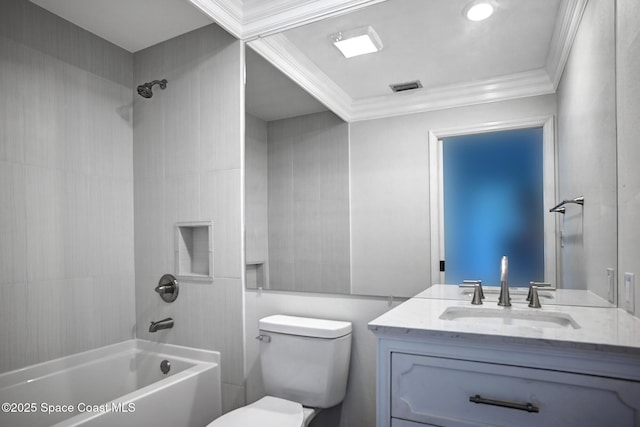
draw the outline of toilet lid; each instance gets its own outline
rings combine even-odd
[[[301,404],[296,402],[270,396],[266,396],[254,403],[228,413],[210,423],[207,427],[243,427],[250,426],[273,427],[298,427],[302,426],[303,418],[303,409]]]

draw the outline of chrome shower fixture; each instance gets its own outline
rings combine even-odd
[[[165,90],[167,83],[166,79],[161,80],[156,80],[137,86],[137,91],[139,95],[147,99],[153,97],[152,87],[157,84],[161,87],[159,88]]]
[[[564,200],[549,210],[549,212],[553,212],[565,214],[566,211],[565,204],[577,204],[581,206],[585,205],[584,204],[584,196],[579,196],[572,199],[570,199]]]

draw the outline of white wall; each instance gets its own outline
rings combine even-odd
[[[351,219],[352,253],[352,290],[353,294],[378,295],[412,296],[430,286],[431,276],[428,135],[429,130],[481,124],[485,123],[555,115],[555,95],[549,95],[461,108],[456,108],[354,123],[350,127]]]
[[[635,314],[640,317],[640,170],[640,77],[640,3],[636,0],[617,0],[617,85],[618,177],[618,256],[620,292],[619,296],[623,297],[623,272],[635,272]]]
[[[140,338],[221,351],[223,410],[231,409],[244,403],[243,322],[241,178],[242,140],[244,121],[242,82],[243,57],[242,44],[216,25],[210,25],[135,53],[135,85],[165,77],[168,81],[166,90],[155,87],[152,99],[135,96],[134,111],[136,321],[136,335]],[[174,224],[188,221],[213,221],[213,283],[198,283],[181,279],[179,298],[171,304],[163,302],[154,289],[163,273],[175,273],[174,248]],[[148,333],[149,322],[171,316],[175,323],[172,329]]]
[[[135,320],[133,246],[133,168],[131,111],[133,64],[131,54],[55,16],[26,0],[3,0],[0,4],[0,361],[1,372],[132,338]]]
[[[357,297],[323,294],[249,291],[246,294],[246,328],[247,402],[252,402],[264,396],[264,392],[259,361],[259,342],[253,338],[258,335],[258,322],[260,318],[274,314],[286,314],[349,321],[353,322],[352,350],[347,394],[343,404],[320,413],[312,423],[312,427],[370,427],[375,425],[376,407],[376,338],[367,328],[367,323],[391,308],[386,300],[378,298]]]
[[[587,289],[607,299],[608,293],[607,268],[616,268],[617,260],[616,235],[617,226],[616,211],[617,195],[616,168],[615,27],[615,11],[614,2],[607,0],[590,0],[585,11],[557,92],[558,108],[559,174],[558,178],[559,200],[585,196],[585,206],[566,205],[566,214],[560,216],[563,233],[564,247],[560,249],[561,273],[561,286],[567,288]]]

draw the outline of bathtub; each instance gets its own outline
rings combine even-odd
[[[150,426],[187,427],[204,426],[221,414],[221,402],[219,353],[141,340],[131,340],[0,374],[0,427],[44,427],[99,426],[145,427]],[[165,360],[169,361],[170,369],[166,374],[161,371],[161,363]]]

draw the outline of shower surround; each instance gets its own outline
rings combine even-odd
[[[136,85],[162,78],[167,80],[166,89],[161,90],[155,85],[152,99],[135,96],[133,106],[133,126],[136,312],[136,337],[140,338],[217,351],[221,353],[223,411],[244,405],[244,334],[242,270],[242,242],[241,181],[244,87],[242,83],[243,53],[241,43],[215,25],[210,25],[134,53],[134,81]],[[213,230],[213,281],[191,281],[180,278],[180,296],[170,304],[163,302],[153,290],[161,276],[175,270],[175,224],[211,221]],[[174,328],[153,334],[148,331],[150,321],[167,317],[174,318]]]
[[[0,373],[137,337],[221,352],[223,406],[227,409],[244,404],[243,308],[241,236],[241,179],[244,89],[242,84],[243,52],[241,43],[213,24],[132,54],[52,14],[26,0],[3,0],[0,5],[0,201],[0,291]],[[174,271],[174,223],[192,221],[212,221],[214,225],[214,279],[209,284],[181,282],[180,298],[170,305],[163,302],[153,290],[162,275]],[[154,85],[153,98],[146,99],[136,95],[136,86],[166,77],[168,84],[164,90]],[[175,319],[175,328],[148,334],[149,321],[169,317]]]
[[[0,188],[0,289],[0,373],[9,370],[133,338],[135,310],[133,211],[133,139],[131,106],[133,98],[133,55],[85,31],[25,0],[3,0],[0,4]]]

